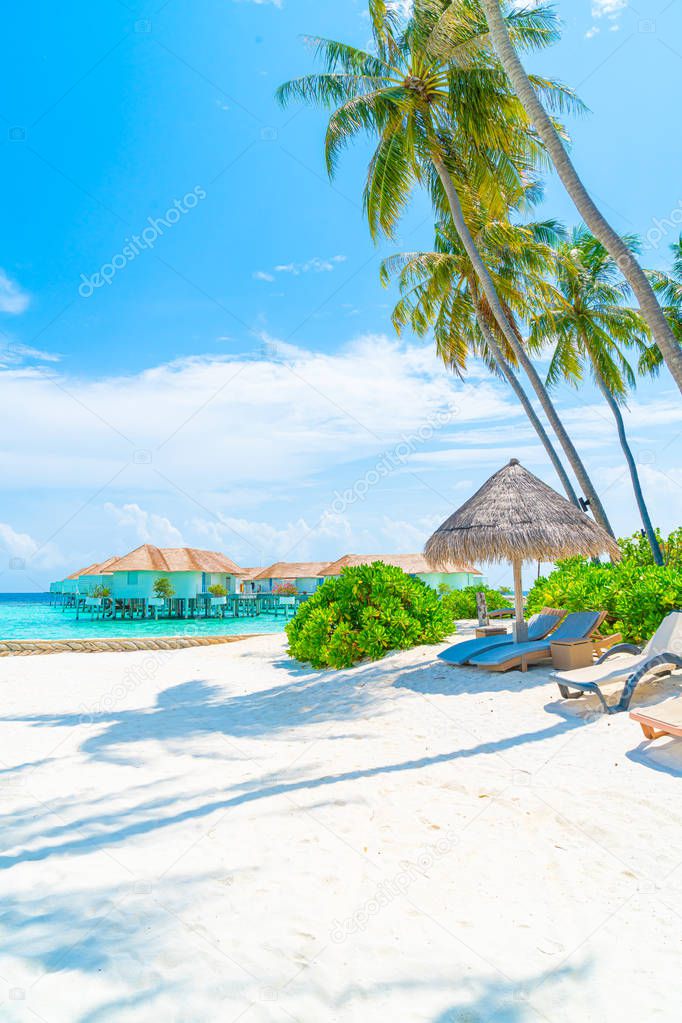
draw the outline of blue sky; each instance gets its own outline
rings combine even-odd
[[[369,31],[363,3],[106,0],[55,6],[44,1],[6,11],[0,114],[5,227],[0,242],[0,353],[3,429],[0,526],[0,591],[33,590],[79,566],[144,542],[219,547],[247,566],[277,559],[334,558],[344,552],[416,550],[435,526],[511,455],[555,485],[547,460],[506,391],[475,365],[466,383],[455,382],[436,361],[429,345],[408,336],[396,341],[388,316],[394,295],[378,283],[378,260],[396,248],[430,248],[432,223],[424,197],[416,196],[396,245],[375,248],[363,223],[360,198],[367,148],[350,150],[333,185],[327,180],[322,157],[324,114],[308,109],[279,110],[272,97],[277,84],[314,66],[300,35],[318,33],[365,44]],[[592,112],[572,125],[575,159],[587,183],[617,228],[648,237],[646,261],[665,267],[675,211],[682,211],[682,140],[671,115],[682,75],[682,11],[679,3],[559,2],[566,29],[561,43],[528,63],[575,86]],[[667,530],[680,522],[682,406],[667,374],[655,385],[641,384],[627,420],[655,519]],[[600,488],[618,533],[639,527],[608,414],[590,387],[557,392],[557,401]],[[576,216],[557,182],[549,180],[544,210],[570,224]]]

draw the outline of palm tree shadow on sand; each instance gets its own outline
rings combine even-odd
[[[133,746],[149,740],[170,744],[183,743],[201,736],[222,735],[235,738],[262,738],[293,729],[351,721],[358,723],[370,713],[380,713],[371,686],[366,685],[362,674],[352,677],[340,672],[311,673],[301,672],[300,681],[253,692],[230,695],[225,689],[201,679],[190,680],[168,688],[159,693],[153,706],[88,713],[60,713],[1,718],[6,722],[23,722],[35,727],[54,728],[87,727],[88,734],[81,744],[80,751],[95,759],[119,763],[135,763],[131,756]],[[181,752],[202,754],[188,746]]]
[[[494,754],[528,743],[541,742],[567,731],[567,722],[561,722],[538,730],[500,739],[485,741],[444,753],[313,777],[303,775],[304,767],[297,773],[271,773],[237,783],[226,788],[198,793],[180,793],[153,797],[135,805],[112,810],[107,800],[103,798],[105,810],[79,816],[80,805],[76,802],[72,813],[64,806],[61,816],[64,822],[54,828],[39,826],[37,836],[43,844],[33,845],[33,839],[17,841],[10,834],[16,822],[10,814],[3,824],[8,849],[14,846],[17,851],[0,855],[0,869],[6,869],[21,863],[44,860],[54,855],[68,856],[88,854],[100,848],[114,848],[138,836],[150,834],[187,821],[200,821],[217,812],[224,814],[237,807],[279,797],[289,797],[289,803],[296,795],[323,790],[341,783],[356,782],[400,772],[412,772],[477,756]]]
[[[360,984],[351,985],[334,1000],[334,1004],[342,1008],[355,996],[360,996],[370,1009],[374,996],[385,996],[387,990],[405,992],[405,994],[442,992],[443,1000],[450,1003],[434,1016],[427,1016],[425,1011],[422,1018],[429,1023],[526,1023],[526,1021],[548,1019],[538,1005],[540,989],[546,987],[551,989],[552,985],[582,984],[591,970],[591,961],[584,960],[575,966],[563,961],[555,967],[515,980],[500,973],[496,977],[493,966],[487,975],[468,974],[456,981],[444,976],[434,975],[368,987]]]
[[[454,696],[466,694],[512,692],[530,688],[538,688],[547,684],[549,668],[541,666],[524,673],[517,670],[506,672],[489,672],[470,666],[459,667],[446,665],[439,660],[402,673],[394,682],[394,687],[409,689],[425,695],[441,695]]]

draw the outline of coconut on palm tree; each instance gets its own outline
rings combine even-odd
[[[574,166],[559,134],[543,105],[543,96],[525,70],[517,52],[516,43],[509,29],[508,11],[512,0],[500,4],[499,0],[480,0],[489,26],[492,43],[506,73],[553,162],[558,174],[584,222],[604,246],[618,266],[635,294],[644,320],[651,331],[666,364],[678,387],[682,392],[682,348],[674,335],[647,276],[639,264],[635,255],[611,226],[593,201]],[[455,51],[459,41],[454,34],[450,44],[439,42],[440,52],[447,55],[450,45]],[[452,0],[451,7],[457,9],[460,5],[459,0]]]
[[[522,186],[524,175],[543,158],[543,150],[499,64],[486,51],[487,27],[477,0],[464,0],[455,7],[444,0],[415,0],[411,18],[403,24],[382,0],[370,3],[376,54],[325,38],[313,41],[325,71],[285,83],[277,92],[282,104],[296,98],[334,108],[325,136],[328,173],[333,174],[340,151],[360,133],[369,133],[379,139],[369,166],[363,199],[372,235],[392,234],[416,183],[426,183],[438,205],[441,193],[445,196],[452,222],[477,276],[492,315],[506,341],[522,362],[523,353],[467,223],[466,187],[471,181],[486,200],[511,184]],[[599,522],[610,529],[598,496],[532,365],[524,366]],[[514,10],[507,15],[508,29],[518,46],[545,46],[555,35],[551,12],[543,8],[534,11]],[[532,82],[549,104],[560,110],[578,104],[572,92],[548,80],[535,77]],[[434,41],[446,20],[450,47],[446,58],[438,56]]]
[[[663,564],[663,558],[643,493],[636,463],[628,442],[621,407],[635,383],[635,376],[627,356],[628,349],[638,350],[641,355],[647,351],[647,328],[639,312],[626,305],[630,291],[605,247],[584,227],[578,227],[556,247],[555,279],[549,302],[547,290],[543,293],[542,310],[531,323],[531,340],[541,344],[551,342],[554,346],[547,379],[550,386],[563,378],[576,385],[582,380],[583,367],[587,367],[614,417],[621,446],[629,471],[642,523],[656,564]],[[634,245],[633,239],[624,239],[625,244]]]

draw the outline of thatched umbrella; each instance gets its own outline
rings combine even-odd
[[[620,552],[615,540],[599,525],[522,466],[517,459],[511,459],[508,465],[497,472],[467,501],[441,525],[426,543],[424,554],[436,566],[450,560],[485,561],[511,561],[513,565],[517,640],[525,639],[527,632],[523,616],[522,563],[527,560],[550,561],[577,555],[592,556],[604,553],[619,559]]]

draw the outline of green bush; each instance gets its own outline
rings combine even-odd
[[[153,584],[153,593],[157,598],[170,599],[175,595],[175,590],[170,580],[166,577],[157,577]]]
[[[647,538],[640,533],[636,533],[632,536],[618,541],[624,560],[635,562],[643,568],[654,564],[653,556]],[[670,533],[667,539],[663,538],[659,530],[655,530],[666,566],[682,570],[682,526]]]
[[[446,606],[453,620],[470,619],[476,619],[478,615],[476,603],[476,594],[481,591],[485,592],[487,606],[489,611],[505,608],[512,606],[508,598],[501,592],[483,585],[472,585],[459,590],[452,590],[443,594],[442,601]]]
[[[577,557],[559,562],[555,571],[535,583],[528,596],[527,611],[534,614],[544,605],[565,608],[569,611],[592,610],[607,610],[607,617],[604,630],[621,632],[625,641],[639,643],[645,642],[652,635],[669,612],[682,607],[682,530],[676,530],[662,545],[671,562],[662,567],[654,566],[648,544],[638,536],[618,541],[624,557],[618,564],[594,564]]]
[[[399,568],[376,562],[370,565],[344,568],[340,576],[327,579],[308,600],[301,605],[293,619],[286,626],[290,654],[301,661],[309,662],[316,668],[328,667],[346,668],[363,659],[377,660],[389,651],[439,642],[454,631],[452,615],[433,589],[421,581],[408,575]]]

